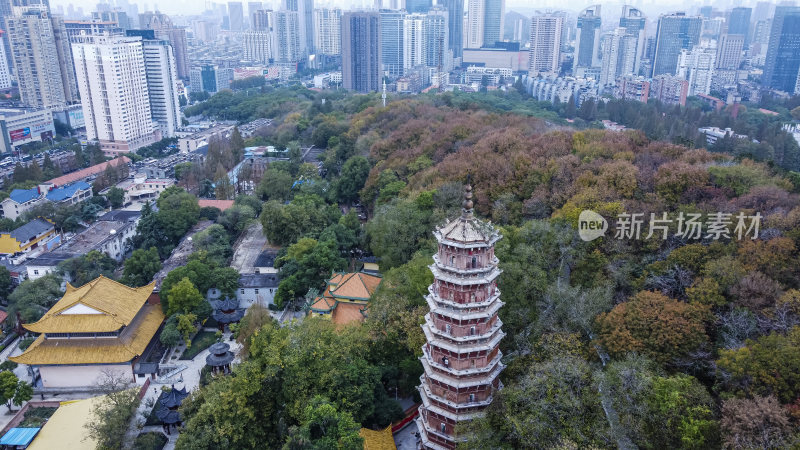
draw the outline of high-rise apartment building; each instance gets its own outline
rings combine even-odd
[[[604,52],[599,80],[601,87],[614,86],[618,77],[625,76],[635,75],[635,59],[637,44],[637,37],[628,33],[625,28],[618,27],[611,33],[604,36]]]
[[[660,16],[657,29],[655,53],[653,63],[652,76],[663,74],[675,74],[678,57],[683,49],[688,50],[699,43],[702,21],[702,17],[690,17],[681,12]]]
[[[106,7],[93,12],[92,13],[92,20],[102,22],[115,22],[120,29],[124,30],[132,29],[133,26],[127,12],[119,8],[110,8],[105,5]],[[97,6],[100,7],[102,4]]]
[[[152,120],[158,124],[162,138],[173,137],[180,126],[181,118],[179,106],[177,67],[172,46],[168,40],[156,39],[144,39],[142,43],[146,78]]]
[[[154,30],[156,38],[168,40],[172,46],[175,56],[178,76],[182,79],[188,79],[190,70],[188,55],[186,36],[186,32],[184,28],[174,26],[170,18],[165,14],[158,12],[146,12],[139,15],[140,28]]]
[[[558,74],[560,63],[561,40],[565,22],[565,18],[563,14],[555,13],[547,13],[534,16],[531,19],[529,72],[531,76],[536,76],[540,74]]]
[[[420,13],[426,13],[433,5],[432,0],[405,0],[405,9],[409,14]]]
[[[196,66],[191,69],[190,82],[190,92],[207,92],[212,94],[224,89],[228,89],[233,76],[233,69],[220,67],[221,66],[210,64],[205,64],[200,66]]]
[[[271,32],[264,30],[249,30],[243,33],[243,57],[245,61],[263,64],[269,64],[273,58],[272,51]]]
[[[343,85],[345,89],[361,92],[370,92],[379,90],[382,78],[381,73],[381,50],[380,15],[376,12],[357,12],[344,12],[342,19],[342,69]]]
[[[658,100],[667,104],[675,104],[685,106],[688,93],[689,82],[682,78],[672,75],[663,74],[653,77],[650,83],[649,98]]]
[[[618,99],[640,101],[638,102],[647,103],[649,96],[650,86],[650,82],[643,77],[628,76],[618,77],[616,84],[616,88],[614,92],[614,97]]]
[[[502,40],[505,10],[505,0],[468,0],[467,22],[466,26],[467,40],[466,48],[471,48],[492,47],[497,42]]]
[[[678,59],[677,68],[677,76],[688,81],[688,95],[708,94],[710,93],[714,71],[717,51],[716,48],[704,46],[696,46],[689,50],[682,49]]]
[[[314,27],[316,32],[314,37],[315,39],[314,47],[317,53],[330,56],[337,56],[341,55],[341,28],[342,10],[338,8],[322,8],[314,10]]]
[[[641,62],[645,52],[646,42],[645,27],[646,29],[646,18],[640,10],[626,5],[623,9],[619,22],[619,26],[626,29],[626,31],[629,35],[633,36],[636,41],[636,48],[634,56],[634,64],[633,73],[639,75],[641,70]]]
[[[425,43],[423,30],[426,14],[414,13],[405,16],[403,28],[403,40],[404,44],[403,49],[403,66],[406,71],[425,64]]]
[[[248,16],[250,19],[249,28],[254,30],[254,24],[252,21],[254,12],[264,9],[263,2],[259,1],[251,1],[247,3],[247,12]]]
[[[0,45],[0,89],[7,89],[11,88],[12,84],[11,75],[11,71],[8,64],[8,60],[5,52],[6,50],[4,45]],[[0,39],[5,40],[5,32],[0,29]]]
[[[600,46],[601,18],[601,5],[593,5],[583,10],[579,15],[577,21],[575,48],[572,71],[573,75],[577,75],[579,67],[600,67],[600,56],[599,52]]]
[[[78,37],[82,35],[91,34],[99,35],[102,34],[124,34],[124,30],[118,26],[117,22],[109,21],[77,20],[64,20],[65,27],[70,43],[76,42]]]
[[[298,16],[299,35],[301,52],[303,54],[312,54],[315,52],[314,45],[314,37],[315,33],[313,16],[314,4],[314,0],[282,0],[283,9],[296,12]]]
[[[762,80],[762,86],[794,94],[798,84],[798,71],[800,71],[800,7],[792,6],[777,6],[771,27],[770,36]]]
[[[78,101],[79,97],[69,40],[63,19],[58,16],[52,16],[46,6],[37,5],[26,7],[13,7],[14,15],[7,18],[6,22],[21,99],[25,105],[40,108],[62,108],[67,105]]]
[[[229,25],[230,31],[244,31],[244,22],[243,7],[242,2],[228,2],[228,7]]]
[[[110,156],[134,151],[139,148],[153,143],[156,138],[150,104],[143,47],[141,37],[135,36],[107,35],[105,36],[82,36],[80,41],[72,44],[79,89],[83,100],[82,105],[86,127],[87,138],[92,141],[98,141],[104,153]]]
[[[381,49],[381,57],[382,73],[386,73],[389,77],[394,78],[400,77],[404,75],[404,26],[406,13],[401,10],[380,10],[380,17]]]
[[[485,9],[486,4],[486,0],[468,0],[468,4],[465,28],[466,38],[465,48],[480,48],[484,46]]]
[[[446,9],[448,16],[448,47],[452,52],[454,58],[461,58],[463,54],[464,12],[464,0],[440,0],[436,3]]]
[[[750,29],[752,9],[747,7],[736,7],[731,10],[727,22],[727,28],[726,33],[732,35],[743,35],[745,40],[744,44],[746,49],[749,44]]]
[[[441,7],[437,6],[430,9],[425,16],[423,26],[423,34],[425,58],[425,66],[440,69],[439,71],[450,71],[452,68],[452,52],[449,48],[448,12]]]
[[[731,70],[737,70],[740,64],[745,41],[745,37],[740,34],[722,34],[717,44],[716,69]]]
[[[271,37],[272,43],[272,54],[275,61],[282,63],[295,63],[299,61],[303,54],[300,21],[300,16],[297,12],[289,10],[272,11],[272,33]]]
[[[262,31],[269,31],[271,28],[270,19],[271,21],[271,10],[260,9],[250,12],[251,30]]]
[[[9,0],[0,0],[0,28],[2,28],[5,33],[0,34],[0,42],[4,48],[4,52],[6,59],[6,64],[9,70],[12,71],[13,65],[13,55],[10,44],[9,38],[6,27],[6,19],[12,16],[11,1]]]
[[[495,43],[503,40],[503,31],[505,15],[505,0],[485,0],[484,13],[484,23],[483,32],[484,30],[483,43],[483,47],[493,47]]]

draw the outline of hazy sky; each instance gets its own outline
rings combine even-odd
[[[629,3],[640,8],[650,17],[654,17],[658,14],[665,11],[684,10],[691,12],[703,5],[712,4],[720,9],[724,9],[736,6],[754,6],[757,1],[733,0],[710,1],[672,0],[629,0]],[[604,15],[611,11],[616,11],[620,9],[621,2],[610,2],[594,0],[572,0],[568,1],[558,0],[506,0],[506,10],[513,10],[527,14],[531,13],[537,9],[564,9],[574,11],[578,11],[589,5],[599,3],[603,5]],[[213,2],[201,0],[149,0],[147,1],[135,1],[139,6],[139,11],[156,9],[171,15],[185,15],[198,14]],[[373,0],[317,0],[316,6],[334,5],[346,9],[361,7],[368,7],[373,4]],[[97,0],[51,0],[51,6],[55,9],[59,4],[66,10],[68,4],[72,3],[76,7],[83,7],[85,13],[92,11],[98,2]],[[264,1],[265,6],[276,8],[280,5],[280,0]],[[214,3],[227,3],[227,1],[218,0]],[[117,0],[105,0],[115,4]],[[241,0],[246,4],[248,0]],[[388,4],[388,0],[383,0]]]

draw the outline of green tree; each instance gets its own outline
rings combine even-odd
[[[359,435],[360,425],[354,421],[349,413],[338,411],[335,405],[331,404],[327,399],[320,396],[312,398],[305,410],[300,426],[291,428],[286,442],[283,446],[284,450],[317,449],[327,449],[358,450],[363,448],[363,438]]]
[[[55,166],[55,165],[50,157],[49,153],[46,153],[43,161],[42,170],[43,174],[43,178],[48,180],[62,175],[62,172],[59,167]]]
[[[124,203],[125,191],[122,189],[115,186],[110,188],[107,194],[107,198],[113,208],[120,208]]]
[[[34,280],[24,280],[9,296],[9,318],[15,318],[18,311],[24,324],[34,322],[41,318],[48,309],[53,306],[62,295],[61,284],[62,280],[57,274],[51,273]]]
[[[128,388],[130,381],[126,378],[118,377],[107,373],[100,381],[98,388],[104,395],[97,397],[93,400],[92,417],[85,425],[88,436],[97,442],[97,449],[118,450],[122,448],[125,442],[125,437],[140,401],[138,395],[138,388]]]
[[[177,327],[177,320],[176,316],[171,316],[167,321],[159,337],[161,343],[168,347],[172,347],[176,345],[181,337],[180,332]]]
[[[264,204],[260,218],[265,234],[272,244],[284,246],[288,245],[303,236],[317,237],[327,226],[337,221],[341,214],[335,206],[326,204],[321,197],[311,194],[302,194],[295,197],[288,205],[284,205],[274,199]]]
[[[345,259],[341,257],[335,241],[331,239],[320,241],[308,238],[304,238],[289,247],[286,257],[276,262],[276,266],[279,266],[282,279],[275,296],[276,305],[280,307],[297,297],[302,296],[311,288],[321,288],[324,282],[332,272],[344,270],[347,263]]]
[[[185,314],[177,314],[176,317],[177,322],[176,325],[176,330],[180,333],[184,340],[187,349],[191,347],[191,337],[197,330],[195,323],[197,320],[197,315],[190,313]]]
[[[363,188],[369,174],[370,168],[369,160],[362,156],[353,156],[344,163],[339,178],[336,183],[336,196],[339,201],[345,203],[353,202],[359,198],[359,191]]]
[[[795,326],[787,335],[772,333],[754,340],[747,340],[745,347],[730,350],[722,349],[717,363],[723,384],[728,390],[749,395],[774,396],[784,403],[794,402],[800,395],[800,350],[800,326]]]
[[[566,440],[573,442],[580,448],[600,445],[603,440],[607,427],[597,390],[592,379],[591,369],[587,362],[577,357],[561,356],[532,366],[522,379],[497,393],[486,418],[477,420],[468,429],[476,435],[465,444],[466,448],[552,448]]]
[[[61,272],[65,274],[74,285],[81,286],[97,278],[101,275],[112,279],[117,266],[117,262],[105,253],[93,250],[88,253],[59,263],[58,267]]]
[[[135,248],[157,248],[160,259],[166,259],[174,248],[176,244],[170,237],[162,225],[156,212],[154,212],[149,202],[142,207],[141,216],[137,228],[137,232],[132,241]]]
[[[0,266],[0,298],[7,299],[9,295],[12,291],[13,283],[10,273],[5,266]]]
[[[173,245],[177,244],[190,228],[196,224],[199,218],[199,212],[200,208],[196,197],[180,188],[175,186],[171,186],[161,193],[157,201],[159,210],[156,214],[158,223]]]
[[[229,260],[233,253],[230,236],[224,227],[219,224],[215,224],[196,234],[192,238],[192,244],[195,251],[205,251],[209,259],[214,262],[217,266],[227,266]]]
[[[269,168],[265,173],[260,182],[256,190],[256,194],[263,200],[274,200],[283,201],[290,198],[290,192],[294,179],[291,174],[285,171]]]
[[[174,173],[176,180],[181,181],[187,173],[190,173],[194,165],[190,162],[185,162],[183,163],[179,163],[175,165],[174,169]]]
[[[221,213],[217,218],[217,222],[223,226],[232,236],[237,237],[250,225],[257,215],[254,208],[248,205],[242,204],[236,204]],[[258,208],[260,211],[260,202],[256,199],[249,197],[258,202]],[[241,196],[237,198],[249,198],[246,196]]]
[[[381,266],[386,269],[398,266],[409,260],[414,253],[425,245],[430,238],[430,228],[428,220],[428,214],[417,207],[411,200],[399,200],[377,208],[374,217],[366,225],[367,238],[370,250],[377,256],[381,258]]]
[[[184,418],[185,429],[179,436],[175,448],[179,450],[213,450],[223,448],[252,449],[259,448],[279,448],[282,444],[281,417],[284,412],[282,401],[280,370],[278,365],[262,364],[258,361],[246,361],[234,367],[234,376],[218,377],[208,385],[193,393],[183,403],[180,410]]]
[[[683,374],[664,376],[655,364],[642,357],[630,355],[624,359],[609,363],[603,371],[598,371],[596,377],[618,415],[617,432],[625,435],[641,448],[673,448],[690,449],[713,448],[719,446],[719,427],[716,419],[714,402],[706,388],[696,378]]]
[[[169,290],[167,315],[179,313],[187,314],[194,310],[204,298],[188,277],[184,277],[173,287]]]
[[[160,271],[162,267],[159,257],[158,250],[153,246],[148,249],[140,249],[134,250],[131,256],[125,260],[123,272],[122,283],[132,287],[138,287],[143,286],[151,282],[156,273]]]
[[[32,398],[33,390],[30,384],[19,380],[13,372],[6,370],[0,372],[0,401],[6,404],[9,411],[11,411],[12,404],[17,406],[21,406],[25,402]]]

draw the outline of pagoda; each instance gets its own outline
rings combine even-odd
[[[422,326],[426,339],[421,359],[424,370],[419,388],[422,401],[416,421],[420,434],[422,448],[451,450],[466,437],[456,435],[455,427],[482,415],[491,403],[495,392],[503,387],[498,378],[503,368],[499,344],[504,335],[497,313],[503,304],[495,281],[501,272],[494,251],[494,245],[501,237],[491,224],[477,219],[473,214],[472,188],[469,183],[465,187],[463,207],[461,216],[436,229],[434,234],[438,242],[438,251],[433,257],[434,263],[429,267],[435,277],[426,297],[430,310],[425,316]]]

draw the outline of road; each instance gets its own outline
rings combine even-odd
[[[236,242],[234,252],[231,263],[231,266],[241,273],[253,273],[253,265],[260,253],[266,248],[267,240],[262,231],[262,224],[256,219],[243,234],[241,238]]]

